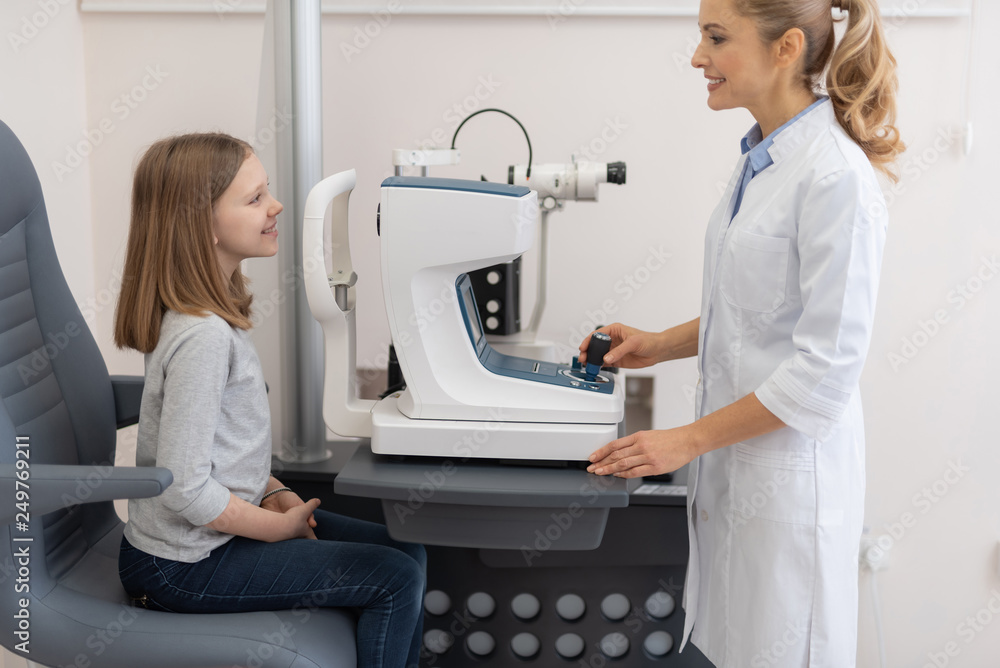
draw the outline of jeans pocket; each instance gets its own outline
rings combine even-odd
[[[152,566],[165,580],[169,581],[169,578],[181,569],[189,564],[185,564],[187,563],[156,557],[152,557]]]

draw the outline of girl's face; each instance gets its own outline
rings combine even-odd
[[[760,40],[755,24],[748,18],[738,15],[732,6],[732,0],[701,0],[699,15],[701,40],[692,59],[692,66],[703,70],[708,83],[708,106],[715,111],[743,107],[753,111],[766,107],[777,82],[778,71],[770,48]]]
[[[272,257],[278,251],[276,217],[284,208],[269,192],[267,174],[256,155],[250,154],[244,161],[233,181],[218,199],[213,209],[213,229],[216,253],[227,278],[235,272],[242,260],[254,257]]]

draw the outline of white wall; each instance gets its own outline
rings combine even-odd
[[[87,123],[83,54],[84,46],[80,15],[72,3],[64,5],[54,1],[45,12],[37,2],[5,2],[0,9],[2,40],[0,47],[0,119],[16,133],[35,164],[44,194],[55,245],[75,298],[82,304],[94,295],[94,237],[91,226],[91,166],[87,160],[78,156],[80,151],[87,152],[92,144],[87,133],[96,129]]]
[[[574,16],[554,25],[546,18],[394,17],[357,53],[344,53],[371,16],[327,16],[324,20],[325,170],[358,169],[360,182],[352,198],[352,250],[359,281],[359,365],[377,362],[388,341],[380,294],[374,212],[379,182],[391,172],[390,150],[417,145],[440,129],[449,142],[458,118],[479,105],[498,106],[517,115],[531,134],[536,162],[564,162],[583,145],[601,149],[601,139],[612,139],[597,158],[628,162],[628,185],[603,187],[599,203],[572,203],[552,217],[550,299],[542,334],[559,343],[576,346],[578,330],[590,319],[619,319],[645,328],[660,328],[697,316],[704,225],[738,156],[738,141],[752,121],[744,111],[713,113],[705,105],[704,81],[686,64],[697,33],[694,19],[593,18]],[[1000,397],[992,372],[1000,366],[995,339],[1000,323],[993,257],[1000,245],[993,194],[1000,135],[990,113],[1000,102],[994,76],[1000,61],[1000,5],[986,1],[979,23],[983,37],[972,60],[979,79],[974,89],[975,141],[971,155],[938,137],[959,125],[968,39],[965,19],[896,19],[890,39],[900,65],[900,127],[911,149],[903,161],[903,178],[891,194],[891,222],[875,335],[863,382],[869,437],[868,524],[889,543],[889,567],[878,579],[889,665],[921,667],[950,648],[949,666],[980,668],[1000,657],[1000,622],[986,607],[999,587],[997,543],[1000,538],[1000,455],[989,419]],[[259,14],[79,14],[70,3],[20,51],[0,47],[4,91],[0,115],[19,132],[41,172],[60,256],[80,299],[99,298],[121,265],[128,213],[129,177],[135,158],[152,140],[172,132],[214,128],[249,137],[254,129],[262,21]],[[437,175],[503,180],[508,164],[524,162],[527,152],[517,126],[499,115],[482,115],[465,126],[459,138],[464,164]],[[687,361],[657,369],[657,425],[670,426],[689,420],[693,409],[685,393],[695,368]],[[108,117],[116,125],[87,163],[59,184],[47,165],[63,156],[66,146]],[[110,342],[111,308],[103,309],[93,325],[113,372],[141,372],[139,356],[115,352]],[[652,247],[670,252],[672,260],[627,298],[613,287],[645,263]],[[878,665],[867,576],[863,581],[859,667]],[[113,102],[142,84],[149,68],[166,74],[125,119],[114,114]],[[37,2],[17,1],[0,8],[5,29],[37,9]],[[282,381],[273,348],[260,346],[272,389]],[[262,283],[277,275],[277,267],[257,260]],[[594,250],[583,243],[600,233],[609,240]],[[984,627],[959,626],[979,613]],[[616,313],[595,314],[609,298]],[[964,302],[956,286],[977,292]]]

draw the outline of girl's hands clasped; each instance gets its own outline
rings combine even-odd
[[[287,538],[298,538],[317,539],[312,529],[317,524],[312,514],[320,504],[320,499],[314,498],[304,503],[300,498],[297,504],[291,505],[281,512],[289,522],[289,529],[291,533]],[[289,493],[290,496],[294,496],[298,499],[297,495]]]
[[[591,454],[587,471],[599,475],[613,475],[617,477],[630,478],[655,475],[675,471],[694,459],[698,454],[684,427],[664,430],[640,431],[609,443]]]

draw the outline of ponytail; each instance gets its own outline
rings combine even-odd
[[[864,152],[874,166],[895,182],[899,178],[892,170],[892,165],[905,148],[896,126],[896,62],[887,45],[876,0],[733,0],[737,13],[755,20],[761,40],[770,44],[795,27],[802,30],[806,39],[803,70],[804,86],[819,93],[822,74],[826,70],[826,92],[830,97],[838,123]],[[839,44],[835,45],[832,9],[844,10],[848,16],[847,30]]]
[[[888,48],[877,6],[874,0],[834,0],[834,6],[847,11],[848,17],[847,31],[832,56],[826,80],[826,88],[833,104],[837,121],[863,150],[873,164],[895,182],[899,179],[890,166],[905,149],[896,125],[896,92],[898,85],[896,74],[896,61]]]

